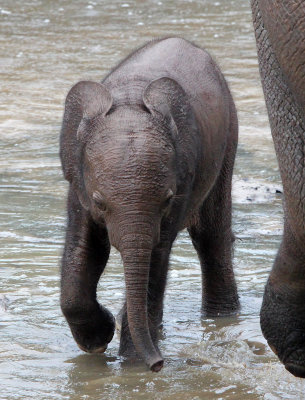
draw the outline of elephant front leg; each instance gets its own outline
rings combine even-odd
[[[212,232],[200,231],[200,228],[191,228],[190,232],[193,243],[197,251],[200,260],[202,271],[202,311],[205,316],[212,317],[234,315],[239,309],[239,303],[236,284],[233,270],[231,262],[231,258],[232,236],[231,232],[225,232],[214,236]]]
[[[84,351],[94,353],[100,353],[105,351],[113,336],[114,330],[114,318],[111,313],[97,302],[96,295],[97,284],[108,260],[110,249],[107,232],[105,228],[101,228],[94,224],[78,202],[77,197],[70,192],[69,199],[69,218],[67,230],[65,248],[62,261],[61,280],[61,307],[69,325],[73,336],[79,347]]]

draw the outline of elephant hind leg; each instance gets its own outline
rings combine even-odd
[[[205,315],[210,316],[223,316],[235,314],[239,309],[239,302],[232,264],[232,250],[234,239],[231,227],[231,182],[234,159],[235,154],[234,149],[224,161],[224,166],[214,186],[209,195],[205,200],[200,209],[199,221],[188,229],[190,235],[194,246],[199,256],[202,272],[202,310]]]
[[[208,228],[203,228],[203,225],[189,228],[191,238],[199,257],[202,271],[202,311],[204,315],[211,317],[233,315],[239,310],[239,303],[236,284],[233,270],[231,262],[232,243],[233,237],[231,232],[212,232],[211,226]]]
[[[94,353],[100,353],[105,351],[113,336],[114,330],[114,318],[108,310],[97,302],[96,297],[96,291],[98,282],[107,262],[110,250],[110,246],[106,229],[96,226],[79,204],[76,195],[71,191],[69,194],[69,216],[64,254],[63,255],[61,277],[61,307],[69,325],[73,336],[79,347],[84,351]]]

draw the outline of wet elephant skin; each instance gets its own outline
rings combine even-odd
[[[201,263],[203,291],[202,310],[206,316],[232,315],[240,308],[231,260],[233,237],[231,227],[231,181],[237,143],[238,127],[235,107],[227,85],[219,69],[206,51],[181,38],[167,38],[149,43],[126,58],[100,83],[85,81],[77,83],[67,95],[60,141],[60,153],[64,174],[70,185],[67,205],[68,219],[61,277],[61,307],[79,347],[87,352],[104,352],[112,338],[114,330],[114,317],[96,299],[96,286],[107,262],[111,245],[119,251],[123,260],[126,290],[126,302],[121,310],[122,324],[119,354],[128,357],[140,356],[153,371],[159,371],[164,363],[158,347],[158,329],[162,320],[163,299],[171,247],[179,231],[187,227]]]
[[[263,333],[272,349],[276,353],[287,369],[297,377],[305,377],[305,194],[304,190],[305,184],[304,172],[305,164],[304,150],[305,142],[305,17],[305,4],[303,0],[252,0],[253,19],[258,52],[260,71],[269,118],[284,190],[284,229],[283,238],[266,287],[261,312],[261,325]]]

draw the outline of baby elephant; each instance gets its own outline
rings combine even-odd
[[[230,315],[238,310],[239,303],[231,260],[233,237],[231,227],[231,182],[238,137],[238,125],[235,107],[226,82],[218,67],[207,52],[182,38],[167,38],[150,42],[120,63],[101,83],[82,81],[73,86],[67,96],[60,140],[60,155],[65,178],[70,184],[68,199],[68,222],[61,278],[61,307],[77,343],[82,350],[93,353],[103,353],[114,334],[115,320],[111,313],[96,301],[97,284],[107,262],[111,245],[119,251],[123,260],[126,290],[126,302],[121,312],[122,322],[120,354],[127,357],[140,356],[152,371],[159,371],[163,365],[163,360],[157,345],[158,330],[162,320],[163,301],[171,247],[179,231],[187,227],[201,263],[203,288],[202,310],[208,316]]]

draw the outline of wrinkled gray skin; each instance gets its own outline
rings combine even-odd
[[[126,288],[126,303],[122,310],[122,322],[120,354],[127,357],[140,356],[153,371],[159,371],[164,363],[157,345],[158,329],[162,320],[163,299],[171,247],[179,231],[187,227],[200,259],[202,268],[203,296],[202,305],[204,313],[209,316],[228,315],[237,311],[239,304],[231,261],[231,251],[233,239],[231,228],[231,179],[237,143],[237,118],[234,104],[225,80],[210,56],[203,50],[182,39],[170,38],[149,43],[127,58],[107,76],[101,84],[93,82],[80,82],[73,87],[67,96],[61,135],[60,151],[64,174],[70,185],[68,200],[68,224],[62,265],[61,306],[76,341],[81,349],[90,352],[103,352],[112,338],[114,330],[114,318],[110,312],[96,302],[96,286],[107,262],[111,245],[118,249],[123,259]]]
[[[305,378],[305,175],[305,52],[305,0],[251,0],[257,44],[261,77],[277,156],[284,190],[284,232],[282,241],[266,287],[261,312],[261,325],[263,333],[272,349],[290,372],[296,376]]]

